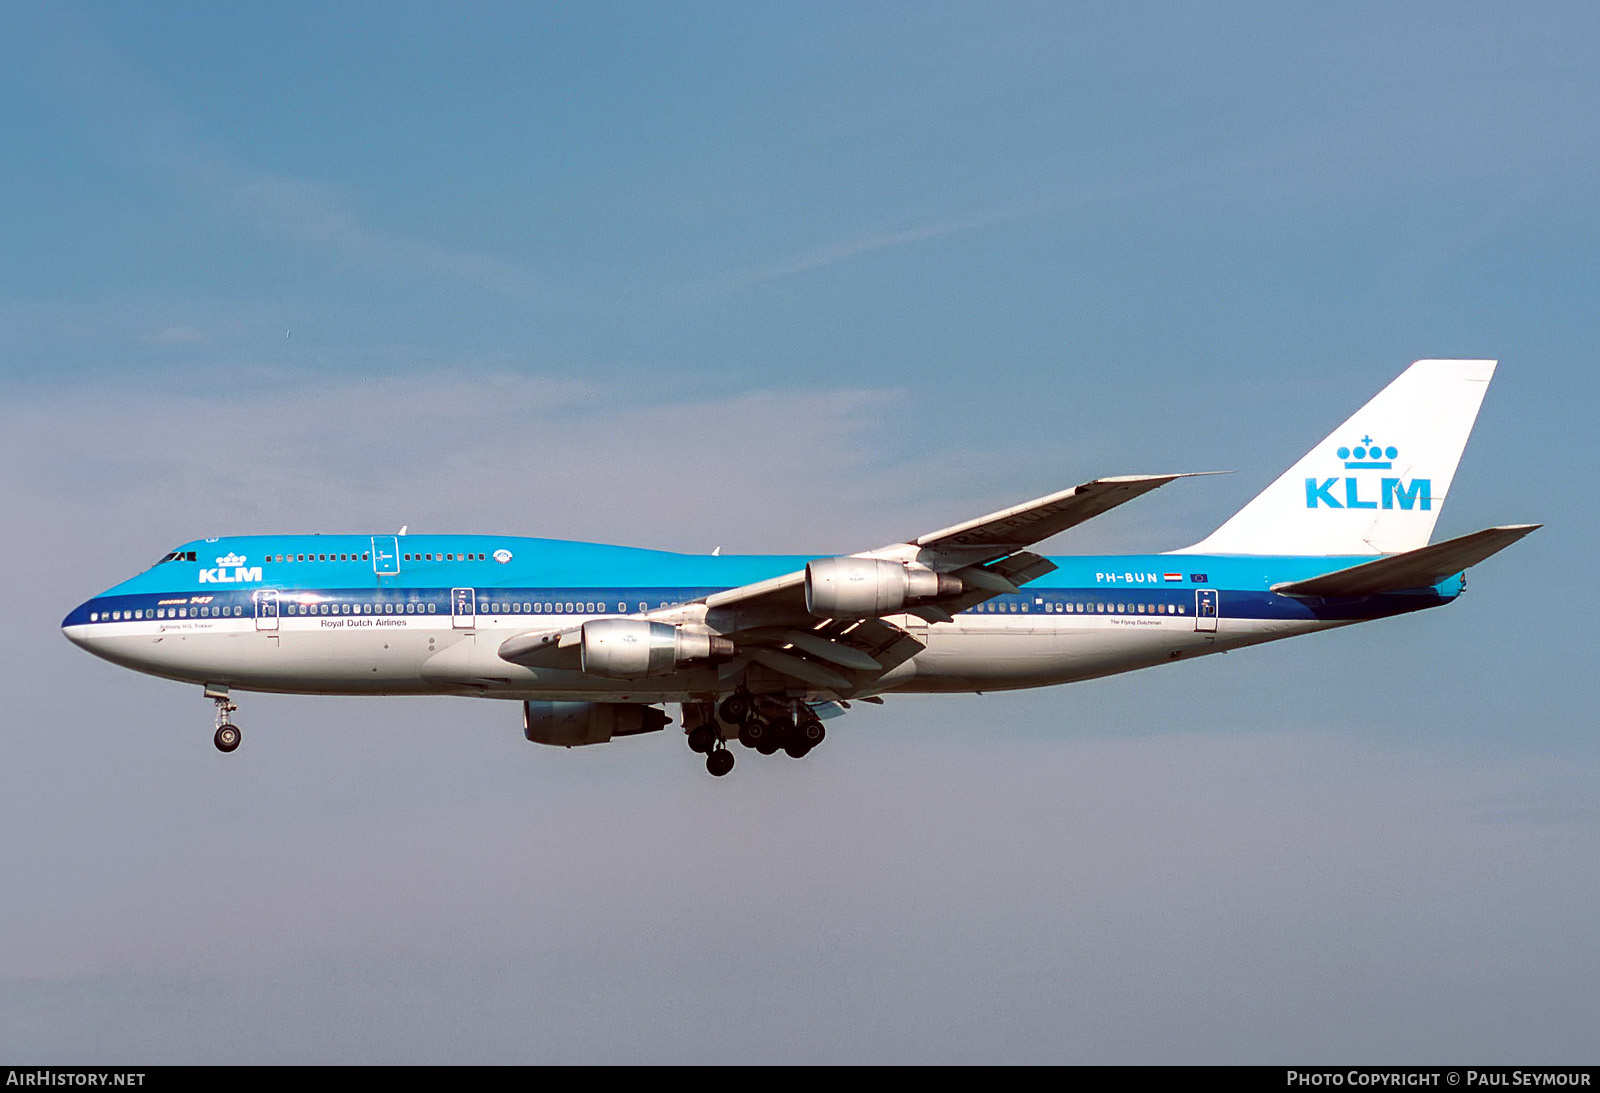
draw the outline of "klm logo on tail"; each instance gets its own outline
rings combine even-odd
[[[1380,477],[1377,497],[1371,495],[1371,477],[1365,479],[1369,499],[1362,499],[1363,479],[1354,476],[1322,478],[1305,478],[1306,508],[1313,509],[1324,506],[1334,509],[1390,509],[1432,511],[1431,479],[1417,478],[1407,482],[1398,477]],[[1347,470],[1390,470],[1399,453],[1397,447],[1375,444],[1370,436],[1363,436],[1361,444],[1353,449],[1341,446],[1336,453]],[[1342,480],[1343,488],[1334,493]]]

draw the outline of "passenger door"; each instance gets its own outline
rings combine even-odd
[[[261,589],[254,592],[252,597],[254,602],[256,630],[276,632],[279,628],[279,589]]]
[[[475,624],[475,590],[471,588],[453,588],[451,592],[452,602],[452,621],[454,629],[472,629]]]
[[[372,541],[372,561],[375,574],[379,576],[396,576],[400,570],[400,558],[396,536],[373,536]]]

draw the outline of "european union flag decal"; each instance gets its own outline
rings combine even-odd
[[[1208,582],[1208,578],[1206,574],[1191,574],[1190,579],[1192,583],[1200,584],[1204,584]]]

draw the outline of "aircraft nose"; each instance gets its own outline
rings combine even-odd
[[[92,599],[73,609],[63,620],[61,625],[65,637],[79,647],[92,651],[94,643],[90,635],[91,622],[98,619],[99,613],[96,600]]]

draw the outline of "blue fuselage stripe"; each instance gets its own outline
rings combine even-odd
[[[802,569],[811,556],[704,556],[550,540],[478,536],[287,536],[229,538],[185,544],[176,560],[164,562],[81,605],[64,620],[64,625],[171,617],[254,617],[257,590],[276,590],[280,618],[309,614],[388,613],[450,615],[457,604],[451,590],[470,589],[476,614],[627,614],[700,599],[709,594]],[[1315,576],[1371,558],[1137,555],[1054,557],[1057,570],[1026,586],[1019,594],[997,596],[961,615],[1195,614],[1197,589],[1216,590],[1219,617],[1256,620],[1349,621],[1387,616],[1446,603],[1460,591],[1456,577],[1430,589],[1341,600],[1302,599],[1271,593],[1271,585]],[[374,548],[397,556],[373,560]],[[193,550],[198,561],[183,560]]]

